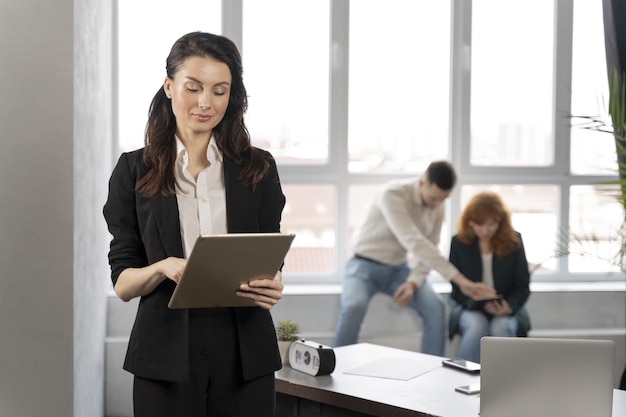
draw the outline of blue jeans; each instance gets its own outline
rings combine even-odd
[[[475,362],[480,363],[480,342],[481,338],[486,336],[509,337],[516,337],[518,324],[516,317],[512,316],[503,316],[495,317],[489,316],[480,311],[472,311],[466,310],[461,313],[459,324],[459,332],[461,335],[461,340],[459,352],[459,357],[468,360]]]
[[[377,292],[383,292],[390,296],[405,282],[410,272],[409,267],[405,264],[390,266],[358,258],[351,258],[346,265],[346,274],[344,278],[340,312],[335,341],[335,347],[357,343],[361,326],[371,299]],[[422,318],[423,322],[422,353],[443,356],[445,345],[445,304],[441,296],[435,292],[429,282],[425,281],[414,295],[408,306]]]

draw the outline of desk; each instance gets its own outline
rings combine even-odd
[[[441,357],[433,356],[365,343],[359,344],[335,348],[336,368],[331,375],[314,377],[292,369],[287,366],[276,372],[277,417],[308,417],[312,416],[347,417],[375,416],[380,417],[433,417],[479,417],[479,396],[462,394],[453,390],[457,386],[480,382],[480,377],[441,366]],[[344,372],[369,363],[381,358],[400,358],[429,364],[433,369],[410,380],[400,380],[348,374]],[[614,390],[613,416],[626,416],[626,391]]]

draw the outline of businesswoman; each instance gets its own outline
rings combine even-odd
[[[451,338],[458,332],[461,336],[459,357],[476,362],[480,362],[480,339],[485,336],[496,336],[505,337],[526,336],[530,327],[529,317],[524,306],[530,294],[529,285],[530,275],[521,235],[512,228],[510,212],[496,193],[483,192],[475,195],[466,206],[457,223],[457,233],[452,240],[449,258],[459,271],[472,281],[482,282],[495,289],[502,299],[479,305],[462,293],[457,286],[453,284],[451,297],[453,301],[449,322],[449,334]]]
[[[134,374],[133,398],[135,415],[139,417],[206,416],[274,416],[274,373],[281,365],[272,318],[269,311],[281,298],[283,286],[279,275],[242,285],[237,295],[254,300],[256,307],[191,309],[168,309],[167,305],[198,235],[247,232],[279,232],[282,209],[285,203],[275,162],[269,153],[252,146],[243,118],[247,105],[240,55],[234,43],[225,37],[195,31],[176,40],[166,61],[166,78],[151,102],[145,136],[145,148],[122,154],[110,178],[108,199],[104,207],[104,215],[112,237],[109,256],[115,293],[124,301],[141,296],[123,368]]]

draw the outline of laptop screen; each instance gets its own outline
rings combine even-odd
[[[526,417],[530,416],[611,417],[615,355],[615,342],[608,340],[585,340],[563,339],[486,337],[481,340],[481,372],[480,417]]]

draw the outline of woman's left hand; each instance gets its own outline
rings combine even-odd
[[[282,298],[282,293],[284,286],[281,281],[272,278],[269,276],[261,279],[254,279],[247,283],[241,284],[237,293],[238,296],[251,299],[257,305],[262,308],[269,310]]]

